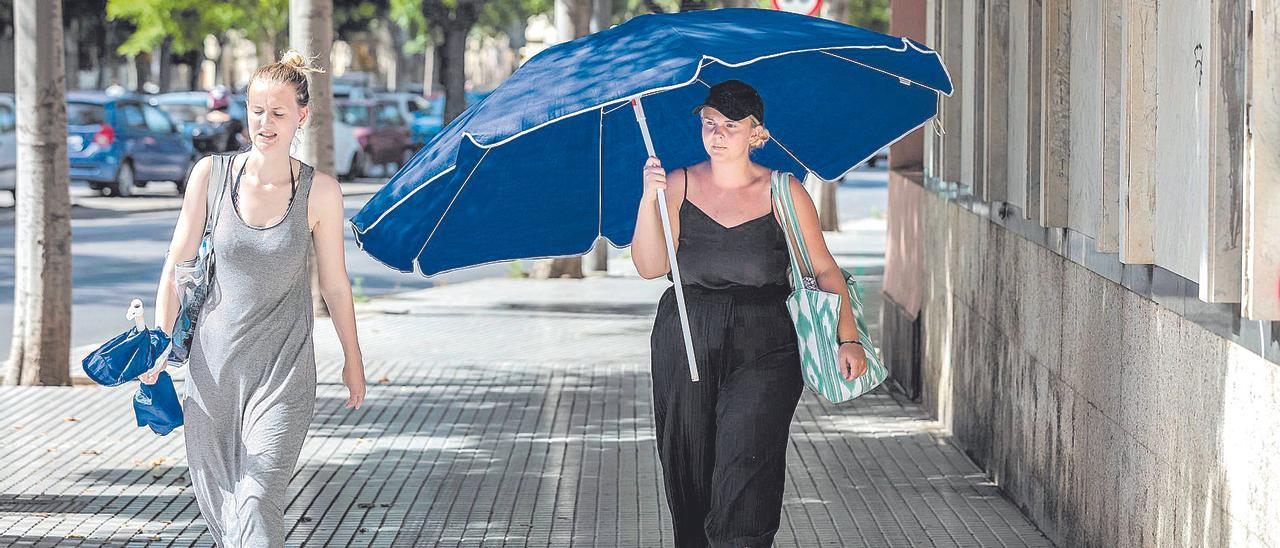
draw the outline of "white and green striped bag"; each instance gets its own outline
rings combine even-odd
[[[884,381],[888,374],[871,339],[863,313],[857,285],[850,273],[842,269],[851,299],[859,337],[866,356],[867,370],[850,382],[840,375],[838,364],[839,337],[837,330],[840,315],[841,295],[821,291],[812,276],[813,268],[791,198],[788,173],[774,171],[772,181],[775,205],[785,218],[784,226],[791,262],[790,275],[793,291],[786,302],[795,325],[804,381],[808,388],[834,403],[846,402],[869,392]],[[800,268],[797,257],[803,262],[804,270]]]

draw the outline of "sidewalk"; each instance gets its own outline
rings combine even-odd
[[[327,324],[317,327],[322,382],[314,425],[295,479],[287,515],[291,545],[380,545],[661,546],[670,538],[655,455],[646,362],[650,314],[663,283],[599,277],[585,281],[490,280],[435,289],[380,300],[362,309],[361,327],[372,383],[367,407],[355,413],[341,410],[344,388],[337,382],[338,348]],[[879,394],[838,409],[806,394],[794,423],[787,502],[779,546],[1048,545],[956,449],[942,441],[915,409]],[[160,438],[131,426],[128,388],[0,388],[0,411],[6,419],[0,446],[0,546],[25,542],[72,545],[154,541],[157,546],[208,545],[187,485],[181,435]]]
[[[366,407],[354,413],[341,408],[346,391],[339,381],[340,351],[329,322],[316,323],[319,382],[316,416],[290,491],[287,519],[290,546],[666,546],[672,538],[655,451],[648,366],[648,338],[655,304],[666,282],[611,275],[578,281],[489,279],[380,298],[358,309],[370,384]],[[879,392],[838,408],[806,393],[793,421],[787,494],[777,546],[1049,546],[1048,542],[915,407]],[[162,438],[132,426],[131,388],[0,388],[0,545],[79,546],[107,545],[210,546],[187,481],[181,431]],[[876,263],[855,252],[863,232],[832,237],[832,247],[845,265],[864,261],[869,295],[878,295]]]

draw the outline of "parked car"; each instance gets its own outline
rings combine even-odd
[[[358,147],[352,153],[349,170],[342,175],[349,177],[363,177],[372,174],[371,167],[394,163],[402,166],[416,151],[412,143],[410,131],[393,102],[385,100],[345,100],[336,103],[335,121],[351,126]]]
[[[150,103],[182,123],[182,131],[190,138],[195,149],[202,154],[236,151],[241,149],[248,142],[245,133],[247,126],[247,111],[244,96],[236,95],[215,96],[212,92],[198,91],[164,93],[151,98]],[[213,113],[214,107],[220,107],[221,113]]]
[[[348,72],[341,76],[334,78],[331,83],[332,91],[335,100],[353,99],[351,100],[368,99],[372,94],[370,90],[374,81],[373,75],[366,72],[354,71],[356,72]]]
[[[16,191],[16,123],[15,104],[13,94],[0,94],[0,191],[8,191],[13,198]]]
[[[345,123],[335,116],[333,123],[334,153],[334,170],[343,179],[349,179],[353,177],[352,166],[359,145],[356,138],[355,128]],[[305,131],[302,138],[306,138]]]
[[[186,178],[198,155],[190,140],[166,113],[146,102],[142,97],[130,94],[110,95],[100,92],[72,92],[67,95],[68,136],[67,140],[71,180],[85,180],[92,189],[119,196],[132,196],[137,189],[155,181],[175,181],[179,193],[185,191]]]
[[[413,146],[420,149],[442,129],[442,111],[422,96],[404,92],[393,92],[375,95],[377,99],[390,101],[394,103],[404,123],[410,127]]]
[[[443,129],[443,118],[445,98],[442,92],[431,95],[426,101],[429,106],[428,114],[420,116],[415,122],[412,128],[414,142],[417,147],[421,148]],[[467,109],[488,96],[490,92],[477,92],[469,91],[464,93]]]

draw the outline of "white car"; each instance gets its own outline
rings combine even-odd
[[[350,125],[344,123],[335,117],[333,124],[334,161],[335,176],[341,179],[346,179],[351,170],[353,159],[358,146],[353,129]],[[307,137],[307,132],[303,131],[299,136],[300,145]]]
[[[344,123],[336,118],[333,123],[334,143],[334,157],[336,177],[346,178],[351,173],[353,161],[358,145],[352,126]]]
[[[10,94],[0,94],[0,191],[8,191],[12,196],[16,190],[16,121],[14,97]]]

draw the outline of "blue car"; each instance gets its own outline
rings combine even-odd
[[[175,181],[179,193],[185,192],[186,177],[199,157],[190,140],[167,114],[135,95],[110,95],[99,92],[69,92],[67,96],[68,133],[67,140],[71,179],[85,181],[93,189],[107,195],[130,196],[151,181]]]
[[[436,94],[427,100],[430,109],[423,109],[413,112],[414,118],[411,126],[413,141],[416,147],[421,148],[443,129],[443,116],[445,99],[443,94]],[[464,93],[467,108],[473,105],[487,96],[491,92],[475,92],[469,91]]]

